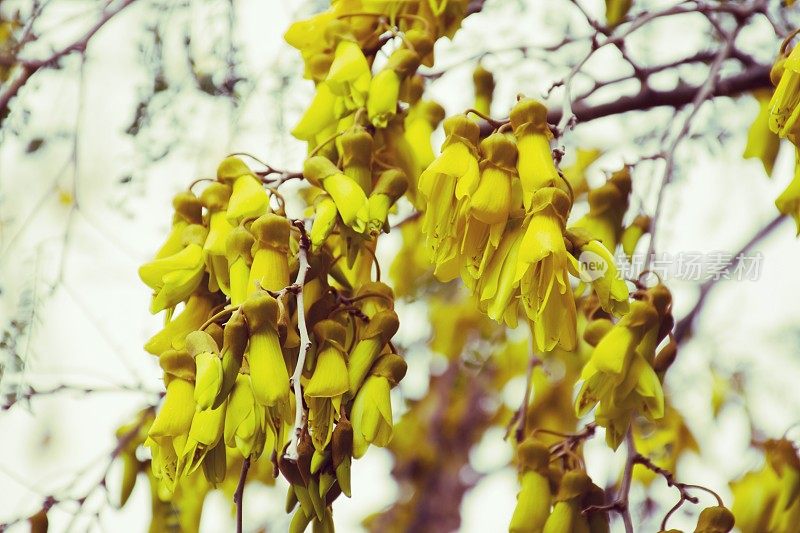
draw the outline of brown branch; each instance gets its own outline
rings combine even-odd
[[[44,59],[24,61],[20,63],[21,71],[4,92],[0,96],[0,116],[4,115],[7,111],[10,100],[16,96],[19,91],[35,73],[44,68],[48,68],[56,65],[60,59],[75,52],[84,53],[91,38],[112,18],[136,0],[122,0],[118,6],[103,13],[101,17],[82,37]]]
[[[242,533],[243,529],[243,500],[244,490],[248,473],[250,466],[250,458],[246,457],[243,461],[239,481],[233,496],[233,500],[236,505],[236,533]]]

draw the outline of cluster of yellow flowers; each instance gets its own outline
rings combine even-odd
[[[377,236],[388,229],[387,218],[396,201],[404,194],[415,203],[417,177],[434,158],[430,137],[445,113],[438,104],[422,99],[424,79],[415,72],[421,64],[431,65],[434,40],[453,33],[466,12],[467,2],[335,1],[330,10],[290,26],[285,39],[302,53],[308,78],[316,83],[316,96],[292,133],[309,144],[309,154],[299,174],[311,187],[301,191],[314,221],[308,233],[302,220],[289,219],[279,187],[290,175],[271,180],[272,169],[256,173],[237,157],[226,157],[210,181],[198,196],[190,189],[175,196],[172,230],[152,261],[140,267],[140,277],[153,291],[151,313],[166,312],[164,328],[147,342],[144,349],[158,357],[167,389],[161,407],[136,421],[139,438],[128,440],[132,451],[142,444],[151,450],[150,474],[154,495],[154,523],[160,508],[175,509],[182,527],[194,531],[205,494],[215,486],[230,487],[232,473],[251,464],[258,480],[282,473],[290,485],[287,513],[296,508],[290,530],[303,531],[312,522],[316,531],[334,531],[330,505],[342,493],[350,497],[350,460],[363,456],[370,445],[387,446],[394,432],[390,390],[403,379],[407,366],[390,341],[399,328],[392,289],[373,277]],[[143,463],[126,452],[125,498]],[[374,75],[377,54],[389,41],[398,44]]]
[[[763,105],[762,110],[756,120],[756,124],[767,122],[773,136],[762,135],[761,139],[768,139],[758,144],[753,139],[749,143],[761,147],[766,170],[770,172],[778,151],[778,138],[787,138],[795,147],[796,160],[794,177],[786,188],[776,200],[776,205],[779,211],[794,218],[800,235],[800,121],[800,50],[800,46],[796,46],[790,51],[786,50],[792,36],[785,42],[770,74],[771,79],[776,88],[770,100]],[[751,140],[755,135],[755,124],[750,134]],[[762,100],[766,101],[765,95]]]

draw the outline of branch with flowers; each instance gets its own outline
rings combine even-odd
[[[770,173],[783,137],[794,145],[800,111],[800,50],[787,7],[776,1],[725,2],[685,0],[648,10],[626,0],[606,0],[604,12],[578,0],[564,4],[581,19],[587,34],[566,35],[555,43],[480,52],[459,63],[474,63],[474,106],[451,116],[429,95],[453,67],[434,71],[436,44],[454,36],[467,16],[484,17],[488,1],[447,0],[440,2],[333,2],[329,9],[290,25],[284,40],[300,54],[315,93],[290,133],[308,147],[300,171],[283,170],[247,153],[233,153],[219,163],[214,177],[199,177],[174,197],[171,229],[153,259],[140,267],[139,277],[152,292],[150,313],[164,315],[164,326],[143,346],[163,372],[164,393],[122,430],[111,459],[124,461],[119,504],[124,506],[139,478],[146,478],[152,497],[152,530],[198,530],[207,495],[218,489],[230,499],[237,532],[249,529],[243,495],[254,483],[286,485],[289,531],[334,531],[334,501],[354,496],[351,466],[374,446],[389,449],[402,496],[388,510],[365,521],[370,530],[447,531],[459,528],[462,498],[482,476],[469,466],[471,450],[495,428],[505,429],[520,487],[508,528],[512,532],[608,531],[617,518],[627,533],[642,528],[632,513],[631,488],[659,476],[680,493],[672,509],[656,509],[663,530],[685,502],[698,503],[697,489],[715,495],[715,505],[699,512],[695,531],[732,531],[735,519],[744,531],[790,532],[800,506],[794,497],[800,465],[795,444],[784,438],[758,444],[769,461],[754,483],[743,481],[732,504],[712,489],[677,481],[677,459],[698,446],[663,382],[714,282],[701,284],[697,303],[677,322],[668,280],[648,275],[663,220],[663,199],[702,113],[716,98],[758,97],[762,111],[750,131],[746,156],[759,158]],[[599,153],[576,146],[576,134],[597,119],[663,107],[673,109],[674,118],[651,128],[651,138],[660,137],[655,154],[609,168],[601,185],[586,178]],[[577,51],[541,100],[523,95],[510,102],[494,98],[495,76],[481,60],[509,52],[522,54],[524,61],[550,61],[555,51]],[[714,46],[676,60],[647,64],[636,58],[631,37],[668,18],[698,16]],[[429,377],[426,394],[407,402],[398,418],[398,392],[416,346],[399,333],[405,302],[423,299],[432,334],[424,343],[445,361],[443,372]],[[3,110],[31,76],[73,52],[82,52],[93,35],[132,0],[111,7],[81,39],[42,61],[26,62],[0,97]],[[584,444],[597,434],[610,452],[624,447],[626,459],[614,485],[603,487],[587,473],[594,460]],[[776,64],[763,63],[739,41],[741,33],[758,25],[775,44]],[[596,80],[586,72],[600,51],[615,51],[627,74]],[[704,70],[703,82],[659,89],[658,78],[688,66]],[[773,501],[750,515],[742,511],[742,495],[763,481]],[[776,201],[779,211],[800,221],[800,177]],[[617,262],[646,248],[645,270],[626,280]],[[388,268],[380,245],[393,232],[400,247]],[[627,82],[638,82],[638,92],[613,99],[601,96]],[[15,401],[73,390],[65,386],[24,392]],[[48,510],[62,501],[51,495],[30,522],[46,522]],[[516,380],[526,385],[518,402],[500,400]],[[746,252],[780,224],[778,216],[744,246]],[[431,142],[441,123],[445,139],[437,152]],[[637,198],[649,181],[653,206]],[[96,487],[79,501],[78,515]]]

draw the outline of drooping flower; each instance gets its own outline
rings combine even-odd
[[[321,156],[315,156],[305,160],[303,174],[310,183],[323,189],[328,193],[335,203],[342,221],[358,233],[363,233],[366,229],[369,217],[368,199],[363,189],[351,178],[342,173],[329,159]]]
[[[291,223],[284,217],[271,213],[267,213],[254,221],[250,228],[255,240],[253,247],[253,262],[250,269],[249,282],[250,295],[262,289],[272,291],[279,291],[289,285],[289,265],[288,260]]]
[[[265,291],[249,297],[242,305],[241,310],[245,317],[250,331],[248,358],[253,394],[257,402],[262,406],[284,408],[288,408],[289,377],[280,342],[277,329],[279,311],[277,301]]]
[[[771,92],[767,90],[754,91],[753,95],[759,103],[759,111],[748,132],[747,143],[743,155],[744,158],[756,158],[761,161],[767,175],[771,175],[780,146],[780,138],[771,130],[769,125]]]
[[[226,244],[227,238],[233,228],[227,217],[227,208],[232,191],[231,187],[219,182],[213,182],[202,191],[201,199],[208,212],[208,235],[203,246],[203,252],[209,275],[209,289],[213,291],[220,290],[226,295],[230,294],[229,281],[229,273],[226,254]]]
[[[217,179],[222,182],[231,186],[232,192],[226,210],[226,216],[230,224],[235,225],[244,219],[261,216],[269,209],[269,195],[260,181],[244,162],[236,157],[228,157],[221,162],[217,171]]]
[[[622,220],[628,208],[631,185],[630,169],[626,166],[622,169],[613,173],[606,183],[599,187],[590,191],[588,196],[589,212],[577,221],[571,228],[580,228],[586,231],[592,238],[597,240],[613,254],[620,239],[623,231]]]
[[[575,346],[577,321],[576,308],[568,273],[574,260],[567,252],[564,237],[564,225],[572,204],[566,193],[554,187],[546,187],[536,191],[531,199],[529,221],[520,245],[514,282],[519,282],[523,307],[532,325],[532,330],[538,351],[549,351],[557,346],[570,351]]]
[[[226,258],[229,266],[230,296],[232,305],[240,305],[254,289],[250,284],[250,274],[253,261],[252,252],[255,242],[254,235],[243,226],[236,226],[229,234],[226,240]]]
[[[405,193],[408,183],[406,176],[402,171],[395,169],[390,169],[383,172],[379,175],[374,188],[368,199],[369,209],[369,222],[367,228],[370,234],[374,236],[380,233],[387,221],[389,211],[398,199]]]
[[[795,127],[800,116],[800,47],[796,45],[782,63],[782,73],[769,105],[770,109],[769,126],[772,131],[781,137],[785,137],[795,132]]]
[[[172,308],[189,297],[197,288],[202,281],[205,270],[205,265],[203,255],[203,243],[206,239],[207,231],[203,226],[192,224],[183,229],[183,247],[180,251],[168,256],[156,259],[141,266],[139,270],[139,276],[147,285],[154,289],[155,293],[149,311],[154,314],[162,310]]]
[[[459,228],[457,222],[459,210],[464,206],[462,201],[474,193],[480,180],[477,146],[479,137],[479,128],[477,124],[462,115],[446,119],[444,126],[446,137],[441,153],[425,170],[420,177],[419,190],[425,197],[427,204],[423,226],[423,231],[426,235],[426,243],[435,266],[435,274],[441,281],[448,281],[457,277],[460,270],[459,251],[463,234],[463,226]]]
[[[172,203],[174,211],[171,229],[167,237],[162,245],[156,253],[154,258],[157,259],[169,256],[181,251],[184,245],[183,242],[185,228],[191,224],[202,224],[202,204],[195,194],[190,191],[184,191],[174,196]]]
[[[196,369],[195,376],[194,399],[198,411],[208,410],[215,401],[220,391],[223,377],[222,364],[217,343],[206,331],[199,330],[191,333],[187,336],[186,343],[187,350],[194,360]]]
[[[548,471],[550,456],[548,447],[542,443],[533,439],[528,439],[518,445],[517,452],[517,463],[520,469],[520,490],[517,496],[517,501],[509,527],[509,533],[541,533],[550,514],[551,500],[552,496],[548,476]]]
[[[333,94],[341,98],[345,110],[353,110],[365,106],[371,79],[371,70],[362,50],[357,41],[347,26],[343,21],[337,20],[329,23],[326,29],[326,35],[335,45],[334,57],[325,80]]]
[[[170,349],[182,349],[185,344],[185,339],[187,335],[201,326],[209,316],[210,312],[219,302],[220,298],[202,287],[198,287],[189,297],[181,313],[165,324],[164,328],[148,340],[144,346],[145,350],[152,354],[157,356]]]
[[[397,331],[399,327],[399,320],[394,310],[390,309],[384,309],[376,313],[359,333],[358,340],[350,355],[348,367],[349,375],[349,390],[351,395],[355,396],[372,366],[387,344]]]
[[[346,340],[346,330],[342,325],[332,320],[327,319],[317,323],[314,327],[314,334],[318,343],[316,366],[312,376],[304,388],[304,395],[309,407],[308,417],[310,431],[315,448],[322,451],[330,441],[334,423],[339,418],[343,395],[349,390],[348,373],[344,344]]]
[[[495,85],[494,76],[479,62],[473,73],[473,82],[475,94],[475,101],[474,108],[479,112],[485,115],[491,115],[491,106]]]
[[[353,457],[358,458],[365,454],[370,444],[383,447],[387,445],[391,439],[393,428],[393,419],[390,395],[390,389],[398,384],[405,375],[407,368],[405,361],[397,354],[386,354],[376,362],[357,394],[352,407],[351,418],[354,433],[353,450]]]
[[[512,110],[510,114],[510,122],[517,140],[517,146],[519,151],[518,166],[518,171],[521,182],[524,206],[528,211],[532,204],[533,194],[539,189],[547,187],[559,187],[563,182],[560,177],[554,163],[550,146],[550,141],[553,137],[547,122],[547,110],[545,106],[536,100],[526,98],[519,101]]]
[[[237,449],[243,457],[257,458],[265,447],[268,429],[265,423],[265,411],[261,404],[255,401],[250,375],[239,374],[231,393],[226,410],[224,429],[224,439],[226,446]]]

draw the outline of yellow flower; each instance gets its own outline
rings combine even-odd
[[[320,451],[325,448],[330,440],[333,429],[333,424],[339,417],[343,395],[349,390],[348,373],[344,344],[346,340],[346,330],[342,325],[332,320],[327,319],[319,322],[314,326],[314,335],[318,342],[318,352],[314,373],[304,388],[304,395],[309,407],[308,417],[310,431],[315,448]]]
[[[408,182],[406,176],[402,171],[395,169],[390,169],[381,173],[376,182],[375,187],[368,199],[369,209],[369,217],[368,230],[371,235],[376,235],[380,233],[387,221],[389,211],[395,203],[406,191]]]
[[[352,406],[351,419],[353,427],[353,457],[360,458],[365,454],[370,444],[383,447],[387,445],[391,439],[393,427],[393,418],[390,397],[390,389],[402,380],[406,372],[407,368],[405,361],[397,354],[387,354],[380,358],[376,363],[356,396]]]
[[[242,364],[249,337],[249,330],[244,316],[241,311],[236,311],[226,323],[223,334],[223,345],[221,353],[222,381],[216,398],[211,408],[216,408],[226,400],[235,383]]]
[[[267,427],[265,423],[265,415],[264,408],[255,400],[250,376],[243,374],[239,374],[227,405],[224,427],[224,439],[226,446],[237,449],[243,457],[250,457],[257,458],[265,447]]]
[[[336,116],[334,112],[335,104],[337,97],[333,93],[328,85],[324,83],[317,84],[316,92],[314,97],[301,118],[292,130],[291,134],[298,139],[311,142],[319,134],[331,126],[336,124]]]
[[[622,225],[622,220],[628,208],[631,185],[630,169],[624,166],[623,169],[613,173],[609,179],[604,185],[590,191],[588,196],[589,212],[575,223],[571,228],[580,228],[586,230],[592,238],[599,240],[609,251],[614,252],[621,236],[623,230]]]
[[[180,349],[184,347],[186,336],[200,327],[209,316],[211,311],[219,302],[219,298],[201,287],[190,295],[183,310],[179,315],[168,322],[161,331],[157,333],[145,343],[144,348],[147,352],[157,356],[170,349]]]
[[[287,219],[272,213],[267,213],[254,221],[250,228],[255,240],[253,248],[253,259],[248,282],[250,295],[258,292],[260,288],[270,291],[279,291],[289,285],[290,278],[288,258],[291,223]]]
[[[371,81],[367,103],[367,111],[370,122],[377,128],[385,128],[389,121],[396,114],[401,84],[403,80],[414,73],[420,65],[420,56],[416,51],[405,48],[399,48],[392,53],[383,69]]]
[[[198,411],[194,414],[186,443],[179,460],[179,469],[182,475],[189,475],[202,464],[208,453],[220,443],[223,437],[227,406],[224,401],[218,408]]]
[[[756,158],[760,159],[768,176],[772,174],[773,167],[780,147],[780,138],[769,128],[770,107],[771,93],[767,90],[756,90],[753,94],[759,103],[759,112],[749,130],[747,143],[743,155],[744,158]]]
[[[474,292],[478,298],[479,306],[489,317],[498,322],[504,323],[511,327],[517,327],[518,313],[519,290],[520,282],[516,278],[518,257],[525,230],[521,220],[509,222],[499,246],[492,256],[483,274],[477,281]]]
[[[237,306],[244,302],[250,292],[254,291],[249,282],[250,278],[251,266],[253,262],[252,251],[255,241],[253,235],[244,226],[236,226],[228,235],[226,242],[226,257],[229,268],[230,291],[231,305]]]
[[[480,177],[478,185],[463,205],[467,213],[460,253],[464,256],[467,275],[477,280],[482,276],[488,261],[492,254],[498,247],[511,211],[521,207],[521,195],[515,193],[517,149],[511,136],[500,133],[494,133],[481,142],[480,147],[485,158],[480,163]]]
[[[268,407],[288,407],[289,377],[277,331],[278,317],[278,303],[271,295],[262,292],[251,296],[242,304],[241,312],[245,315],[250,332],[250,340],[248,354],[249,365],[254,397],[259,404]]]
[[[335,227],[338,214],[335,202],[328,194],[320,194],[315,201],[315,215],[310,233],[310,237],[313,251],[317,251],[325,242]]]
[[[800,235],[800,148],[795,148],[796,157],[794,177],[787,187],[775,201],[776,206],[779,212],[785,215],[791,215],[794,219],[797,226],[797,235]]]
[[[555,498],[556,502],[551,513],[544,526],[543,533],[571,533],[589,530],[588,522],[582,511],[581,502],[584,496],[589,493],[592,487],[592,482],[588,475],[582,470],[573,470],[565,473],[561,480],[559,490]]]
[[[597,423],[607,428],[606,439],[609,445],[616,449],[627,431],[633,411],[640,412],[652,420],[661,418],[664,413],[664,399],[660,382],[650,363],[637,349],[650,331],[659,329],[659,315],[652,303],[638,300],[631,304],[629,313],[604,335],[593,351],[581,374],[582,385],[575,402],[576,415],[582,417],[597,404],[601,404],[594,415]]]
[[[327,158],[320,156],[315,156],[305,160],[303,174],[313,185],[321,187],[331,196],[344,223],[359,233],[363,233],[366,229],[369,218],[368,200],[364,191],[354,180],[344,174]]]
[[[209,409],[214,402],[221,388],[223,372],[218,346],[212,337],[204,331],[194,331],[187,336],[186,343],[187,350],[194,360],[196,368],[195,379],[194,397],[198,411]]]
[[[154,258],[158,259],[172,255],[180,251],[183,247],[183,237],[185,228],[191,224],[202,224],[202,205],[199,199],[191,191],[183,191],[174,197],[172,203],[174,209],[173,222],[169,233],[165,241],[156,253]]]
[[[399,320],[396,313],[390,309],[384,309],[376,313],[359,333],[359,340],[351,352],[348,366],[349,376],[349,390],[351,395],[355,396],[362,384],[364,379],[375,361],[399,328]]]
[[[551,500],[552,496],[548,476],[548,469],[550,456],[548,447],[541,443],[532,439],[528,439],[520,444],[517,450],[517,462],[520,468],[520,491],[517,496],[517,501],[509,527],[509,533],[541,533],[550,513]]]
[[[444,118],[445,114],[444,110],[438,103],[431,101],[421,101],[410,108],[404,122],[404,137],[410,149],[414,164],[414,173],[408,176],[409,190],[407,194],[414,205],[417,205],[417,183],[420,175],[423,171],[435,158],[431,142],[431,138],[435,130]]]
[[[331,10],[325,11],[307,19],[295,22],[288,29],[284,35],[284,39],[288,44],[301,52],[306,67],[305,74],[305,78],[319,79],[313,75],[314,70],[311,65],[314,57],[321,53],[329,46],[329,42],[325,37],[325,31],[331,22],[335,20],[336,14]]]
[[[156,290],[149,311],[154,314],[162,310],[170,308],[187,299],[197,288],[201,282],[205,271],[202,244],[206,238],[206,229],[199,225],[191,224],[184,229],[183,237],[184,247],[178,252],[172,255],[156,259],[141,266],[139,270],[139,276],[146,284]]]
[[[224,294],[229,295],[229,274],[226,253],[226,240],[233,227],[228,220],[226,211],[232,190],[230,186],[217,182],[208,185],[201,195],[201,200],[208,211],[209,221],[209,232],[203,247],[203,251],[209,274],[209,287],[211,291],[221,290]]]
[[[342,98],[346,109],[353,110],[365,105],[371,79],[371,73],[369,65],[359,45],[345,23],[341,21],[333,21],[327,27],[326,34],[335,44],[334,58],[325,81],[333,94]]]
[[[342,159],[342,167],[345,175],[351,178],[361,187],[365,194],[369,194],[372,190],[372,172],[373,138],[362,126],[353,126],[337,139],[338,149]]]
[[[800,115],[800,47],[795,46],[783,63],[783,72],[769,104],[770,110],[769,125],[771,130],[782,138],[792,133]]]
[[[419,191],[425,196],[427,203],[423,229],[430,254],[436,266],[435,274],[441,281],[449,281],[458,276],[459,268],[458,254],[463,231],[456,223],[460,201],[472,195],[477,188],[480,180],[477,152],[479,133],[479,126],[464,116],[455,116],[447,119],[444,126],[447,137],[443,145],[441,155],[428,166],[419,178]]]
[[[174,490],[178,472],[178,450],[182,451],[188,436],[195,410],[193,395],[193,384],[185,379],[173,378],[168,381],[164,401],[148,433],[146,444],[151,448],[153,455],[153,461],[152,466],[154,474],[158,479],[164,480],[166,488],[170,491]]]
[[[591,284],[598,297],[601,306],[604,311],[615,316],[619,316],[627,312],[629,307],[629,293],[627,285],[620,275],[613,256],[609,250],[598,240],[591,240],[580,247],[581,279]]]
[[[519,282],[523,306],[530,321],[537,349],[541,351],[549,351],[558,346],[566,350],[574,349],[576,341],[576,308],[568,273],[574,259],[567,253],[563,234],[565,221],[571,207],[570,199],[562,190],[552,187],[539,189],[532,197],[530,208],[531,216],[519,249],[514,282]]]
[[[699,516],[695,533],[728,533],[733,529],[735,520],[733,513],[723,506],[716,506],[703,509]]]
[[[263,185],[242,160],[236,157],[229,157],[222,161],[217,170],[217,179],[233,188],[226,210],[226,215],[228,222],[234,225],[246,218],[257,217],[265,213],[269,206],[269,196]]]
[[[484,68],[480,61],[473,72],[473,81],[475,93],[475,102],[474,107],[477,111],[486,115],[491,115],[491,106],[495,83],[492,73]]]
[[[562,182],[554,163],[550,146],[551,133],[547,121],[547,110],[545,106],[536,100],[526,98],[519,101],[511,111],[510,120],[519,150],[518,169],[522,187],[523,200],[525,208],[529,209],[532,204],[532,197],[536,190],[546,187],[558,187]]]

